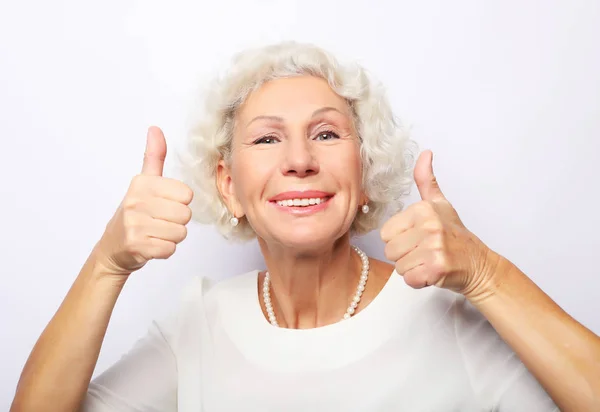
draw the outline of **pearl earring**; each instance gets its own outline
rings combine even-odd
[[[367,214],[368,213],[370,209],[368,205],[366,204],[364,204],[361,209],[363,214]]]
[[[239,219],[235,216],[231,218],[230,221],[231,226],[233,226],[234,227],[238,225],[239,221]]]

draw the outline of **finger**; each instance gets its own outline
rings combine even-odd
[[[152,238],[162,239],[163,240],[173,242],[177,244],[184,240],[187,236],[187,228],[183,225],[163,220],[156,219],[152,219],[148,226],[146,230],[147,235]]]
[[[184,183],[175,179],[163,178],[154,185],[155,192],[157,196],[175,201],[187,205],[191,203],[194,194],[191,188]]]
[[[411,228],[404,232],[394,237],[387,243],[384,249],[384,254],[387,259],[391,261],[397,261],[403,258],[407,254],[418,246],[426,235],[425,232],[416,228]]]
[[[189,205],[193,198],[193,191],[189,186],[179,180],[163,177],[150,177],[142,175],[135,176],[134,190],[138,197],[143,198],[148,196],[149,194],[156,197],[174,201],[185,205]]]
[[[421,264],[416,266],[409,270],[404,272],[403,276],[405,283],[411,287],[416,289],[420,289],[425,287],[430,286],[428,279],[428,270],[425,264]]]
[[[192,212],[189,206],[172,200],[157,197],[153,197],[146,203],[142,207],[144,212],[153,218],[183,225],[186,225],[191,220]]]
[[[142,170],[143,175],[162,176],[163,172],[164,163],[167,151],[166,141],[163,133],[161,129],[152,125],[148,130],[146,146]]]
[[[409,207],[403,211],[396,214],[386,221],[382,227],[380,231],[380,236],[383,241],[387,243],[395,237],[415,226],[416,221],[414,211],[412,207]]]
[[[402,258],[397,261],[395,265],[396,271],[400,274],[404,275],[416,267],[423,265],[426,261],[426,252],[423,248],[417,247],[409,252]]]
[[[439,186],[433,171],[433,153],[431,150],[427,150],[422,152],[417,161],[414,170],[414,178],[421,197],[424,200],[435,200],[446,199]]]
[[[167,259],[175,253],[176,249],[176,243],[162,239],[156,238],[149,238],[148,241],[147,254],[148,252],[147,260],[154,259]]]

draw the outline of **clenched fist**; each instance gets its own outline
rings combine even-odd
[[[164,134],[158,127],[150,127],[148,131],[146,149],[141,173],[133,178],[126,194],[116,212],[107,225],[105,232],[95,248],[99,261],[110,274],[128,275],[144,266],[151,259],[166,259],[176,251],[176,245],[186,238],[187,234],[186,224],[190,221],[192,213],[189,207],[194,192],[182,182],[162,176],[167,149]]]

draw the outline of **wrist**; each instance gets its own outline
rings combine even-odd
[[[497,294],[508,273],[513,269],[514,265],[507,259],[487,247],[487,249],[484,254],[481,265],[469,286],[463,294],[472,303],[480,303],[489,299]]]
[[[90,255],[88,259],[89,269],[88,274],[89,279],[94,282],[98,282],[102,284],[111,285],[117,287],[123,287],[129,276],[133,272],[124,272],[116,269],[97,246],[95,247]]]

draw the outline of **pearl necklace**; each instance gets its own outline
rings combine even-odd
[[[342,319],[342,320],[349,319],[354,313],[360,301],[367,282],[369,269],[369,263],[368,256],[356,246],[352,246],[352,247],[360,257],[362,262],[362,269],[359,283],[355,294],[352,301],[346,311]],[[268,271],[265,274],[263,286],[263,298],[270,323],[274,326],[279,326],[275,316],[270,295],[270,275]]]

